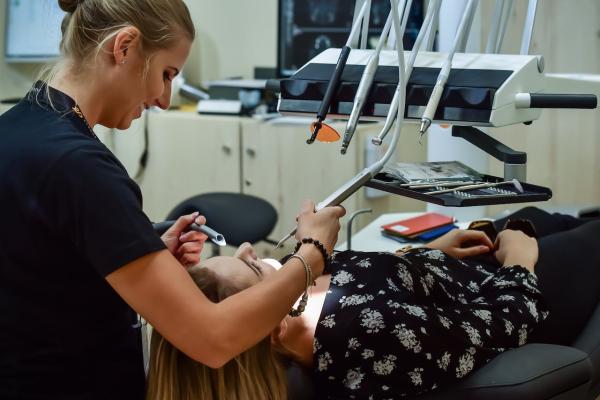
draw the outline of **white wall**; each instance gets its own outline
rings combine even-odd
[[[31,64],[8,64],[4,62],[4,47],[5,25],[5,13],[7,0],[0,0],[0,53],[1,57],[0,68],[0,99],[22,96],[30,87],[36,75],[39,65]]]
[[[189,61],[185,71],[186,77],[192,81],[197,82],[210,79],[217,79],[236,76],[252,78],[254,66],[275,67],[277,52],[277,0],[186,0],[197,30],[197,38]]]

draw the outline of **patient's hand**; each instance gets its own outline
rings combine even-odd
[[[427,244],[425,247],[440,250],[453,257],[459,259],[488,253],[494,249],[494,245],[486,234],[482,231],[454,229],[437,239]]]
[[[495,254],[496,259],[504,266],[519,265],[534,273],[534,267],[537,262],[539,253],[537,240],[527,235],[520,231],[505,229],[498,234],[496,241],[498,249]]]

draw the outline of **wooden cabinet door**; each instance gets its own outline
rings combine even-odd
[[[216,117],[206,117],[191,113],[171,111],[167,113],[149,114],[149,136],[147,168],[139,180],[144,196],[144,209],[152,220],[163,220],[178,203],[192,196],[209,192],[240,192],[240,124],[238,118]]]

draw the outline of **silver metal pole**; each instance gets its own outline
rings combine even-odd
[[[347,250],[351,250],[352,238],[352,225],[354,220],[358,215],[372,212],[372,209],[368,208],[369,209],[364,209],[358,210],[351,214],[346,225],[347,235]]]
[[[525,55],[529,54],[530,48],[533,32],[534,27],[537,8],[538,0],[529,0],[527,14],[524,26],[523,34],[522,38],[520,54]]]

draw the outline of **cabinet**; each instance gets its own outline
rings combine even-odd
[[[162,113],[149,113],[147,117],[148,131],[148,153],[147,166],[138,179],[144,198],[144,209],[151,219],[157,221],[163,220],[176,204],[187,198],[201,193],[218,191],[233,192],[240,191],[240,126],[238,118],[218,117],[200,117],[192,113],[171,111]],[[138,133],[131,139],[139,142],[140,132],[138,127]],[[141,134],[143,140],[143,128]]]

